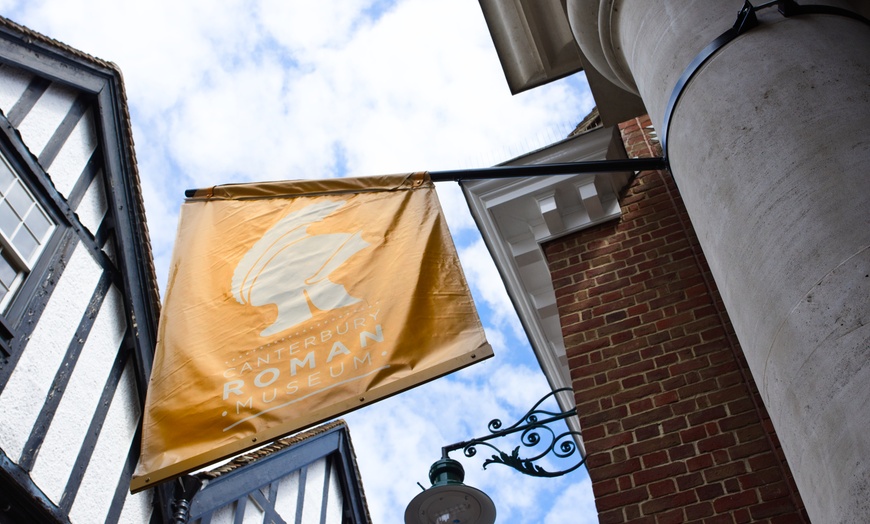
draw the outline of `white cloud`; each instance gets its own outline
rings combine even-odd
[[[482,239],[478,235],[471,244],[465,246],[459,250],[459,254],[463,269],[475,293],[476,298],[480,298],[491,313],[490,320],[497,327],[510,330],[511,334],[519,339],[523,339],[524,335],[515,311],[505,288],[504,283],[486,246]]]
[[[599,520],[593,498],[578,496],[578,494],[591,492],[591,482],[587,475],[583,480],[566,488],[557,498],[542,521],[551,524],[597,524]]]
[[[360,0],[333,0],[315,8],[300,12],[299,6],[287,1],[273,0],[264,2],[259,6],[260,18],[264,26],[279,43],[295,52],[303,55],[341,46],[346,44],[361,27],[371,23],[370,16],[364,11],[372,2]]]

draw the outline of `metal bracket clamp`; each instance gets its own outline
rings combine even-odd
[[[824,5],[800,5],[794,0],[774,0],[756,7],[746,0],[733,26],[711,42],[691,61],[678,80],[671,94],[666,108],[662,127],[661,140],[663,157],[667,163],[669,128],[673,113],[682,94],[688,84],[703,64],[722,48],[739,36],[760,24],[754,12],[777,5],[778,13],[785,17],[812,14],[824,14],[842,16],[854,19],[870,25],[870,20],[857,13],[841,8]]]

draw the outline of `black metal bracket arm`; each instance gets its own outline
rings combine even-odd
[[[655,171],[661,169],[667,169],[668,165],[664,158],[658,157],[650,158],[626,158],[619,160],[591,160],[584,162],[567,162],[559,164],[535,164],[524,166],[503,166],[487,167],[476,169],[457,169],[446,171],[429,171],[429,178],[434,182],[460,182],[464,180],[481,180],[491,178],[521,178],[537,176],[566,175],[575,175],[581,173],[620,173],[628,171]],[[196,194],[197,189],[188,189],[184,191],[184,197],[191,198]]]
[[[557,477],[578,469],[586,460],[573,438],[580,433],[570,430],[558,433],[548,424],[576,415],[576,408],[566,411],[554,412],[545,410],[540,407],[547,399],[561,392],[572,392],[571,388],[562,388],[551,392],[544,396],[518,421],[509,427],[502,429],[503,423],[498,419],[494,419],[488,423],[489,435],[447,445],[442,448],[442,459],[448,459],[448,452],[462,449],[465,456],[472,457],[477,453],[476,446],[484,445],[498,452],[484,462],[484,469],[490,464],[504,464],[525,474],[538,477]],[[523,446],[532,448],[543,444],[541,433],[549,437],[543,451],[524,459],[519,456],[520,445],[516,447],[509,455],[487,441],[507,436],[521,431],[521,442]],[[577,463],[558,471],[548,471],[535,463],[551,453],[559,459],[569,459],[576,454],[580,459]]]
[[[584,173],[609,173],[635,171],[660,170],[668,168],[664,158],[658,157],[638,158],[588,161],[564,163],[540,164],[517,166],[498,166],[486,168],[474,169],[439,171],[430,171],[429,176],[433,182],[507,178],[520,178],[537,176],[568,175]]]
[[[670,96],[665,112],[661,133],[661,142],[664,159],[668,159],[668,148],[669,126],[678,101],[688,84],[704,63],[726,45],[741,35],[758,26],[759,22],[755,13],[761,10],[775,6],[780,14],[785,17],[814,14],[821,14],[842,16],[854,19],[870,25],[870,20],[857,13],[842,8],[824,5],[799,5],[796,0],[774,0],[754,7],[749,0],[745,0],[744,6],[740,10],[733,26],[711,42],[691,61],[678,80]]]
[[[506,178],[519,178],[539,176],[564,175],[570,175],[584,173],[611,173],[635,171],[659,170],[668,168],[665,158],[657,157],[651,158],[638,158],[611,160],[606,160],[514,166],[498,166],[486,168],[457,170],[433,171],[428,172],[431,180],[437,182]],[[187,189],[184,196],[191,199],[196,193],[197,189]]]

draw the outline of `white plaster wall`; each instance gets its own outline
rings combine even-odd
[[[150,522],[152,512],[153,494],[153,490],[147,490],[134,495],[128,494],[121,514],[118,522],[121,524],[142,524]]]
[[[326,459],[322,458],[308,466],[306,479],[306,483],[304,487],[304,500],[302,512],[302,522],[318,522],[323,512],[322,503],[326,469]]]
[[[101,170],[94,178],[88,188],[79,205],[75,211],[81,222],[91,233],[96,234],[100,224],[107,211],[107,203],[105,191],[103,184],[103,175]]]
[[[54,82],[46,90],[27,115],[18,128],[24,141],[32,153],[38,157],[71,108],[77,96],[77,92]]]
[[[116,258],[116,254],[114,240],[109,236],[103,246],[102,245],[102,250],[106,255],[113,263],[117,265],[118,263]]]
[[[67,198],[79,178],[90,157],[97,146],[97,141],[93,109],[88,109],[76,125],[55,158],[51,165],[46,167],[49,175],[56,189]]]
[[[135,383],[135,374],[132,361],[128,361],[110,407],[104,424],[78,493],[69,515],[72,523],[79,524],[87,524],[97,522],[104,522],[123,471],[125,463],[138,423],[140,414]]]
[[[234,520],[235,504],[230,504],[223,507],[218,510],[213,514],[211,519],[210,524],[233,524]],[[200,519],[197,523],[201,522]]]
[[[68,479],[78,454],[69,451],[80,449],[86,437],[93,413],[99,409],[99,400],[126,329],[126,325],[120,292],[113,286],[109,291],[99,312],[58,407],[31,473],[31,478],[54,503],[59,504]]]
[[[0,446],[13,461],[17,462],[48,394],[52,382],[61,364],[102,272],[85,247],[80,244],[75,248],[69,262],[47,304],[41,318],[0,397],[0,412],[3,421],[0,425]]]
[[[340,483],[338,476],[339,472],[337,466],[333,464],[331,467],[331,471],[329,485],[329,489],[326,512],[325,524],[343,524],[343,498]]]
[[[300,476],[299,472],[295,472],[280,481],[275,507],[277,511],[280,515],[287,516],[295,515],[297,506],[298,498],[299,480]]]
[[[246,502],[244,515],[242,520],[242,524],[261,524],[263,521],[263,517],[264,513],[253,500],[249,497]]]
[[[9,111],[20,98],[26,89],[33,76],[21,70],[7,66],[3,66],[0,70],[0,108],[7,116]]]

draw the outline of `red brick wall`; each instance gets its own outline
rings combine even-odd
[[[601,523],[643,522],[656,523],[685,522],[723,523],[766,522],[786,524],[808,521],[764,408],[760,401],[673,180],[667,172],[641,172],[620,199],[623,211],[621,219],[550,242],[544,246],[553,278],[584,440],[588,454],[587,463]],[[633,157],[661,154],[647,117],[620,125],[628,154]]]

